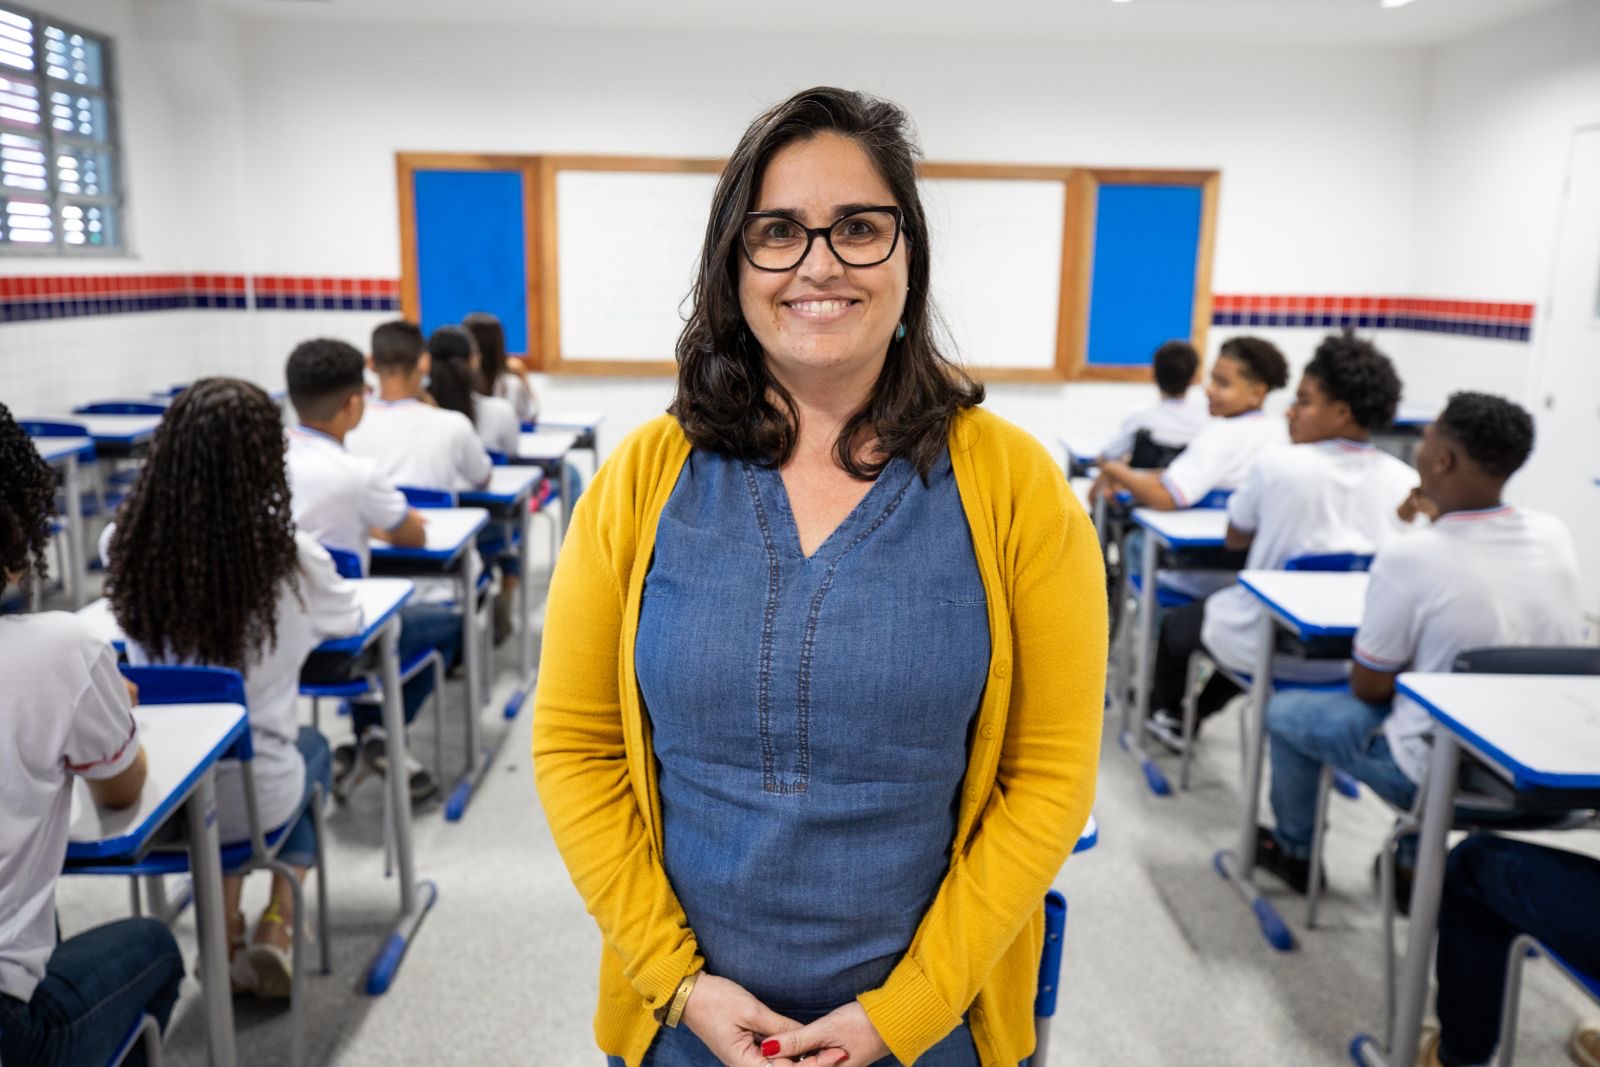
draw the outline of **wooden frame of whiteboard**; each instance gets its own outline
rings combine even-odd
[[[397,152],[395,156],[401,256],[401,312],[411,322],[421,322],[420,277],[417,246],[414,175],[418,170],[518,171],[523,177],[523,225],[524,267],[527,290],[527,352],[507,354],[523,358],[533,368],[541,367],[541,354],[536,339],[541,338],[540,323],[542,314],[540,260],[534,253],[537,246],[537,215],[541,174],[538,156],[475,153]]]
[[[1087,363],[1087,335],[1096,220],[1097,195],[1100,184],[1174,185],[1201,188],[1202,197],[1199,241],[1196,253],[1195,282],[1190,341],[1204,357],[1212,312],[1211,282],[1220,177],[1220,170],[1192,170],[1082,168],[1077,175],[1077,200],[1069,193],[1067,221],[1069,232],[1066,244],[1077,258],[1073,268],[1077,284],[1070,290],[1075,302],[1069,313],[1063,302],[1064,334],[1070,326],[1072,333],[1065,377],[1075,380],[1139,382],[1154,382],[1150,366],[1094,366]]]
[[[550,372],[589,375],[676,375],[676,360],[595,359],[564,359],[560,345],[560,302],[556,188],[559,171],[638,172],[720,174],[727,162],[721,159],[650,157],[566,156],[552,155],[539,157],[539,204],[536,245],[541,266],[542,291],[541,338],[542,369]]]

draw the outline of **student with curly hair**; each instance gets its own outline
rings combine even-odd
[[[1319,770],[1325,763],[1348,772],[1396,806],[1409,807],[1426,771],[1432,725],[1427,712],[1408,698],[1396,695],[1396,676],[1403,671],[1449,671],[1458,652],[1481,646],[1577,644],[1581,639],[1580,585],[1573,539],[1559,519],[1503,503],[1503,486],[1531,453],[1534,433],[1530,414],[1507,399],[1480,393],[1460,392],[1426,430],[1416,460],[1424,509],[1438,516],[1430,526],[1389,542],[1375,556],[1347,692],[1287,691],[1274,695],[1266,714],[1271,746],[1271,799],[1276,828],[1259,833],[1256,862],[1302,893],[1307,885]]]
[[[1326,337],[1306,367],[1286,419],[1292,445],[1263,451],[1228,504],[1228,549],[1248,550],[1247,570],[1280,569],[1292,557],[1315,553],[1371,553],[1404,528],[1395,510],[1417,484],[1416,471],[1373,446],[1369,435],[1391,423],[1403,388],[1389,359],[1371,344],[1348,334]],[[1260,601],[1236,583],[1166,615],[1162,623],[1153,681],[1151,731],[1173,748],[1181,745],[1181,702],[1190,655],[1203,645],[1219,664],[1242,674],[1253,669],[1261,614]],[[1342,662],[1283,659],[1274,675],[1308,681],[1336,680],[1344,675]],[[1241,690],[1220,671],[1213,674],[1197,704],[1202,723]]]
[[[339,577],[325,548],[294,528],[285,465],[285,439],[278,408],[258,386],[234,379],[210,377],[193,383],[168,409],[129,499],[103,537],[107,598],[126,638],[129,662],[213,665],[239,670],[244,677],[254,753],[253,772],[260,821],[271,832],[295,818],[313,781],[327,793],[331,784],[329,744],[316,730],[299,725],[296,710],[299,671],[306,657],[323,639],[357,632],[362,622],[355,586]],[[234,985],[275,999],[288,996],[291,973],[292,885],[275,874],[270,899],[247,950],[245,920],[239,908],[243,877],[235,873],[223,880]],[[220,839],[227,844],[249,839],[243,783],[237,764],[222,762],[216,776]],[[290,825],[278,856],[302,878],[314,859],[314,826],[307,812]]]
[[[57,944],[55,886],[66,852],[74,778],[84,777],[97,804],[122,809],[137,804],[146,776],[146,762],[131,709],[132,690],[118,672],[115,654],[86,624],[68,612],[0,616],[0,824],[0,1062],[17,1067],[107,1062],[131,1025],[147,1012],[165,1029],[183,976],[183,962],[170,931],[154,918],[135,918],[106,923]],[[7,408],[0,404],[0,587],[42,578],[55,503],[55,479]]]

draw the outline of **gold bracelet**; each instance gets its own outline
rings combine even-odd
[[[669,1005],[657,1010],[657,1020],[669,1028],[676,1028],[680,1023],[689,997],[697,981],[700,972],[693,972],[681,981]]]

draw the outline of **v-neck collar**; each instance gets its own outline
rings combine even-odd
[[[906,460],[892,456],[868,491],[824,539],[809,556],[804,553],[786,486],[778,469],[745,463],[774,512],[782,516],[780,537],[784,553],[808,563],[829,561],[847,551],[856,541],[851,531],[869,532],[883,512],[901,496],[900,490],[913,472]]]

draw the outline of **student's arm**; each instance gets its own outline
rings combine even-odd
[[[372,528],[370,532],[372,537],[400,547],[419,548],[425,546],[426,541],[425,520],[417,510],[408,508],[406,515],[397,525],[389,529]]]
[[[103,779],[86,778],[92,798],[100,806],[116,810],[128,808],[138,803],[147,775],[147,757],[140,746],[131,765],[111,778]]]
[[[1227,501],[1227,512],[1229,521],[1224,543],[1225,549],[1233,551],[1248,550],[1261,523],[1264,502],[1271,491],[1272,473],[1269,464],[1259,461],[1250,470],[1240,486]]]
[[[361,518],[374,538],[402,547],[423,547],[425,543],[424,520],[415,509],[410,508],[403,493],[373,465],[364,489],[361,510]]]
[[[1357,698],[1372,704],[1387,705],[1393,702],[1397,675],[1413,662],[1419,645],[1424,611],[1420,588],[1415,588],[1420,568],[1407,558],[1416,550],[1403,538],[1392,542],[1375,557],[1369,576],[1368,591],[1361,623],[1352,649],[1351,691]]]
[[[1352,665],[1350,677],[1350,686],[1352,693],[1359,699],[1370,704],[1385,705],[1392,703],[1395,694],[1397,674],[1373,669],[1356,660]]]
[[[1110,490],[1125,489],[1130,493],[1138,505],[1166,511],[1179,509],[1179,505],[1163,482],[1161,470],[1146,470],[1133,468],[1123,461],[1109,461],[1100,468]]]
[[[1254,531],[1240,529],[1230,523],[1225,534],[1224,549],[1231,551],[1241,551],[1248,550],[1255,536]]]
[[[454,441],[455,466],[459,476],[470,488],[481,489],[488,485],[493,468],[492,462],[472,423],[461,415],[461,425]]]

